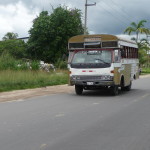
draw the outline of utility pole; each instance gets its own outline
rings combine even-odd
[[[84,36],[86,34],[87,24],[87,8],[88,6],[92,6],[96,5],[96,2],[92,4],[88,4],[87,1],[89,0],[86,0],[85,5],[85,17],[84,30]]]

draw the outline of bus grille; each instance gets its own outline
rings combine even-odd
[[[76,80],[101,80],[103,78],[100,76],[75,76]]]

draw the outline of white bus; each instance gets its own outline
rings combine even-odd
[[[83,90],[98,89],[103,88],[101,89],[106,89],[110,90],[113,95],[117,95],[119,87],[123,90],[129,91],[131,89],[132,81],[139,77],[139,67],[138,52],[138,48],[137,44],[133,41],[122,39],[117,36],[111,35],[100,34],[98,35],[81,35],[75,36],[69,39],[68,45],[69,53],[68,65],[70,74],[70,85],[75,85],[75,90],[77,95],[82,95]]]

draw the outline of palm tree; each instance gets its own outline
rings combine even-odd
[[[138,46],[139,48],[144,47],[148,47],[149,45],[149,41],[146,39],[145,38],[141,39],[138,43]]]
[[[139,58],[140,64],[146,64],[147,67],[149,67],[149,53],[150,45],[148,39],[141,39],[139,43],[138,41],[139,53]]]
[[[131,23],[131,26],[127,27],[124,32],[124,33],[128,33],[130,36],[131,33],[135,33],[136,35],[135,41],[138,43],[139,37],[140,32],[142,34],[143,33],[147,35],[150,34],[150,29],[144,27],[144,23],[148,22],[146,20],[142,20],[137,23],[137,24],[134,22]]]
[[[6,40],[17,39],[18,35],[17,33],[9,32],[7,32],[3,38],[4,42]]]

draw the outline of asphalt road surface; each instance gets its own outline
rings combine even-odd
[[[31,98],[30,99],[6,102],[0,102],[0,150],[150,150],[150,78],[144,78],[133,82],[133,86],[131,92],[122,92],[117,96],[112,96],[106,91],[85,91],[82,96],[77,96],[74,92],[70,93],[63,93]]]

